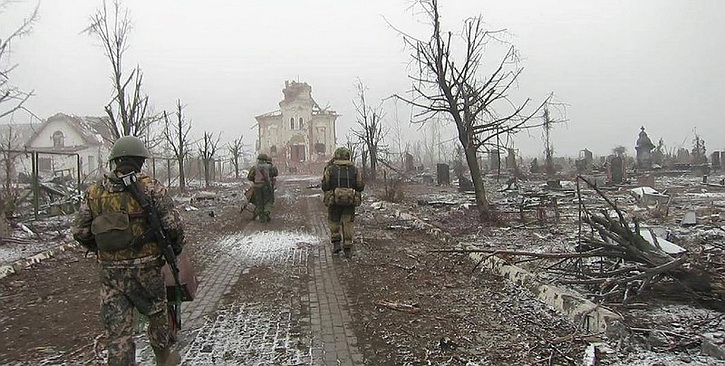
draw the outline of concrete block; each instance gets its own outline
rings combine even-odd
[[[488,268],[492,272],[528,289],[541,301],[554,308],[588,331],[594,333],[603,333],[611,337],[619,336],[624,329],[621,317],[612,311],[590,301],[580,294],[570,289],[551,285],[543,282],[534,274],[520,267],[508,264],[504,261],[494,256],[489,256],[482,264],[483,268]],[[471,258],[478,263],[483,257],[480,253],[471,253]]]

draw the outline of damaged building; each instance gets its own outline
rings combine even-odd
[[[46,119],[35,131],[32,136],[26,141],[24,146],[25,150],[38,152],[37,168],[40,176],[76,175],[79,166],[81,176],[98,176],[106,170],[106,160],[111,147],[112,136],[105,117],[82,117],[58,113]],[[27,172],[32,171],[32,167],[27,159],[23,159],[22,165]]]
[[[22,176],[28,177],[32,175],[33,169],[33,161],[37,160],[36,164],[38,175],[42,178],[49,178],[61,176],[86,177],[94,178],[105,172],[107,166],[106,161],[111,145],[112,136],[105,117],[82,117],[58,113],[40,123],[30,124],[10,124],[0,126],[3,137],[3,147],[8,150],[8,156],[3,156],[3,160],[12,161],[13,169],[10,173],[13,180],[17,179]]]
[[[313,99],[311,86],[304,82],[286,81],[282,91],[284,98],[279,103],[279,109],[255,117],[258,128],[258,139],[255,147],[259,153],[265,153],[271,156],[280,167],[287,171],[295,171],[302,166],[312,163],[324,161],[333,154],[335,148],[336,134],[335,123],[339,116],[335,111],[328,108],[321,108],[317,102]]]

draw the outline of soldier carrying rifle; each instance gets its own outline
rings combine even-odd
[[[141,173],[141,168],[150,154],[143,142],[136,137],[126,136],[115,141],[109,156],[113,171],[98,182],[89,187],[72,226],[73,237],[83,246],[97,255],[100,265],[101,287],[101,315],[107,338],[108,365],[135,365],[134,322],[134,308],[149,318],[148,337],[156,358],[157,365],[173,365],[178,363],[180,356],[171,349],[176,340],[175,328],[180,324],[170,324],[177,321],[179,317],[169,317],[166,287],[162,275],[162,267],[166,261],[175,266],[175,256],[181,253],[184,240],[184,233],[182,221],[166,188],[157,181]]]

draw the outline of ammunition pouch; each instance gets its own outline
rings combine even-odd
[[[355,198],[360,196],[356,194],[357,192],[352,188],[347,188],[339,187],[334,189],[334,193],[333,195],[334,201],[334,205],[342,207],[352,207],[356,206],[360,204],[360,198]]]
[[[111,252],[126,249],[133,247],[135,242],[133,232],[130,225],[130,218],[127,212],[123,211],[112,211],[100,215],[93,220],[91,224],[91,232],[95,237],[95,241],[99,250]]]

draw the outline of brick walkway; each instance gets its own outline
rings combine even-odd
[[[306,229],[313,232],[294,234],[262,230],[258,223],[247,222],[239,234],[227,236],[214,243],[210,243],[204,259],[206,270],[199,274],[200,286],[195,301],[182,304],[182,338],[179,343],[184,365],[214,364],[237,364],[243,359],[245,365],[363,365],[362,355],[357,347],[357,340],[350,326],[350,315],[346,294],[337,277],[337,272],[345,266],[346,260],[332,255],[329,247],[326,222],[318,202],[320,197],[299,197],[294,206],[308,218]],[[278,304],[252,303],[223,304],[223,296],[230,291],[237,281],[255,266],[286,267],[305,275],[309,281]],[[142,365],[151,365],[153,358],[147,347],[141,351]],[[287,190],[307,182],[288,182]],[[310,242],[305,246],[294,245],[301,242]],[[277,243],[271,249],[269,243]],[[267,244],[255,245],[260,241]]]
[[[337,271],[343,269],[346,259],[332,255],[328,239],[327,227],[321,215],[315,215],[315,232],[324,239],[313,257],[311,269],[312,280],[308,283],[311,333],[313,337],[313,359],[316,365],[363,365],[362,355],[357,346],[357,338],[353,333],[350,326],[351,321],[347,296],[338,279]],[[313,211],[309,209],[310,202],[308,202],[308,211]]]

